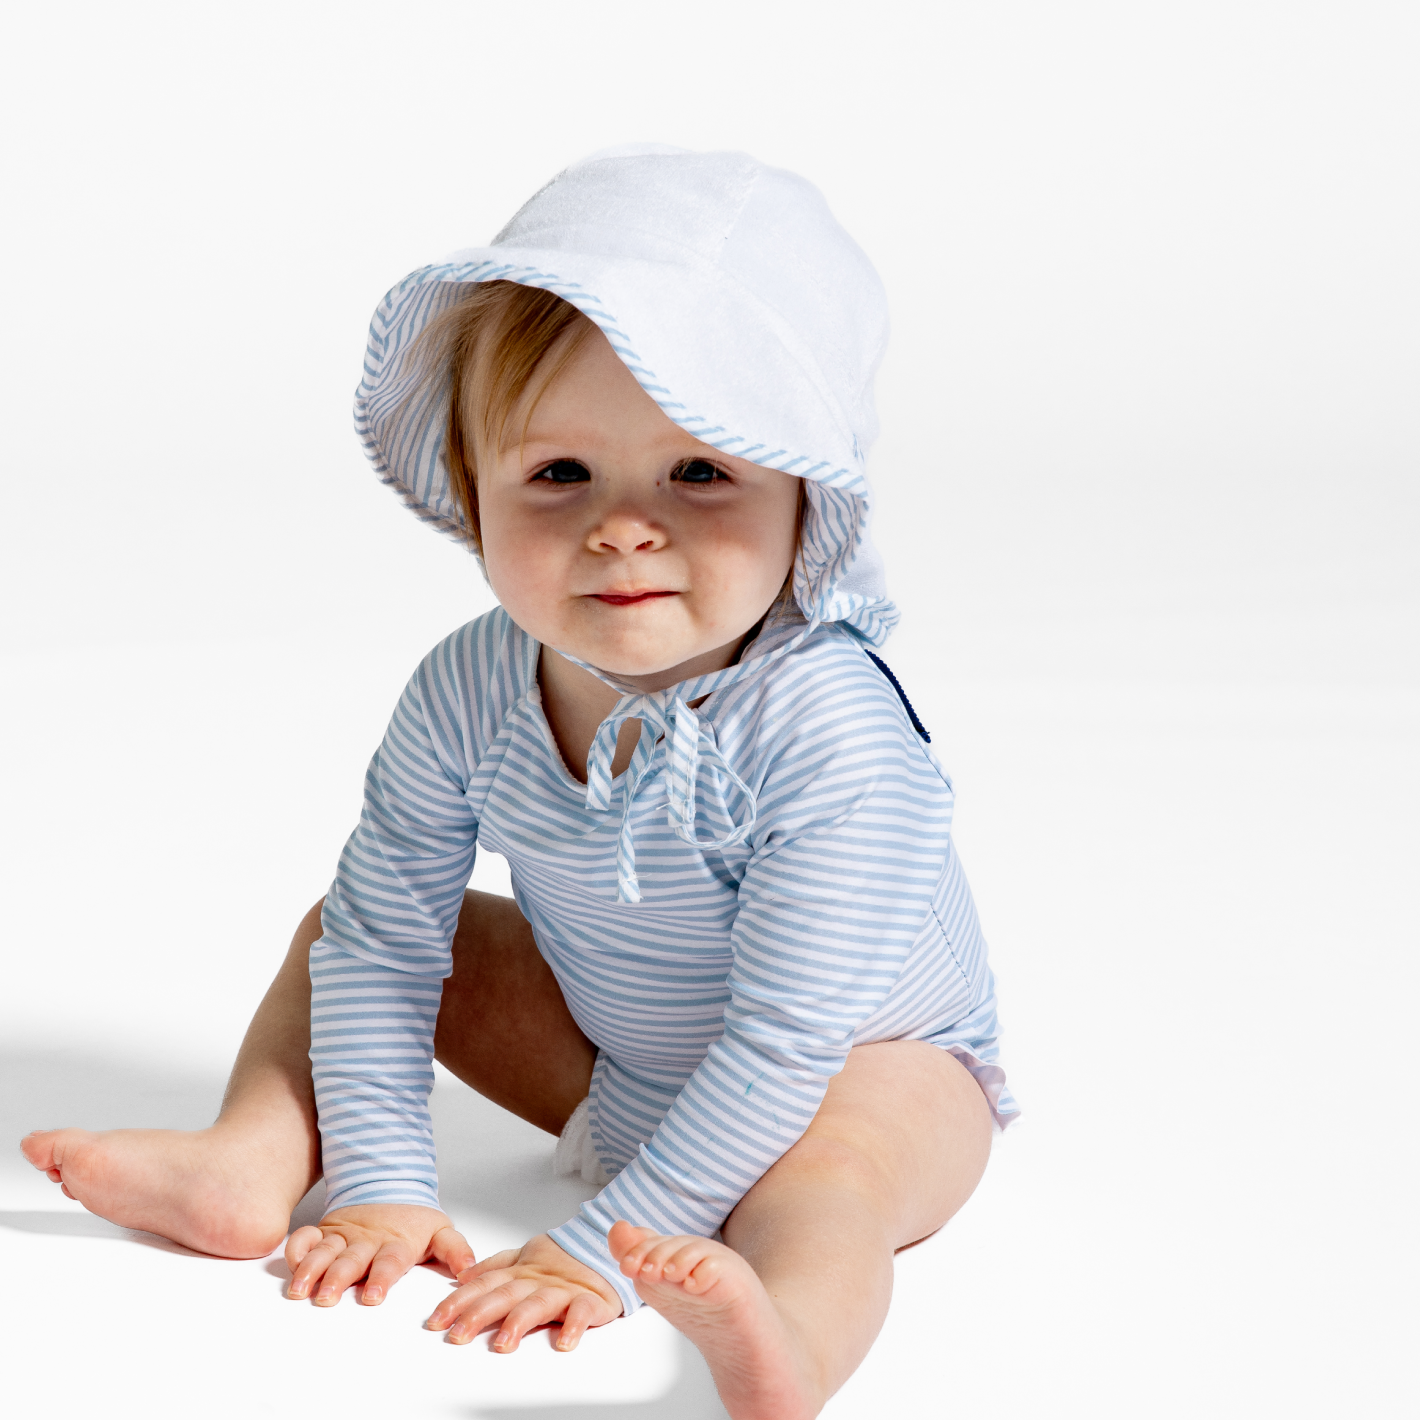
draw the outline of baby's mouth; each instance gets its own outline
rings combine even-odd
[[[596,599],[612,605],[620,606],[633,604],[655,598],[674,596],[680,594],[674,591],[663,590],[629,593],[625,594],[609,593],[592,594]]]

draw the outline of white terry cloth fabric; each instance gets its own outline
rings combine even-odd
[[[584,1099],[573,1112],[558,1139],[555,1149],[552,1164],[554,1175],[566,1177],[578,1177],[589,1184],[602,1189],[612,1180],[596,1151],[591,1132],[589,1115],[590,1097]]]

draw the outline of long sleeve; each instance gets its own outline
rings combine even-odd
[[[410,681],[367,773],[362,817],[344,850],[322,913],[323,936],[312,948],[312,1066],[330,1207],[377,1202],[438,1205],[435,1153],[427,1105],[432,1082],[433,1039],[444,977],[451,972],[450,945],[474,859],[477,824],[465,798],[461,766],[429,705],[438,702],[437,670],[427,661]]]
[[[756,1180],[800,1138],[819,1107],[829,1082],[842,1068],[858,1027],[882,1005],[922,933],[941,933],[931,908],[950,850],[950,791],[940,779],[925,785],[919,749],[898,739],[885,745],[866,737],[858,750],[841,742],[815,756],[817,765],[789,762],[781,776],[788,831],[771,833],[752,857],[739,888],[723,1036],[713,1044],[639,1155],[569,1222],[551,1233],[561,1246],[614,1282],[629,1312],[640,1301],[607,1252],[605,1234],[619,1217],[664,1233],[712,1234]]]

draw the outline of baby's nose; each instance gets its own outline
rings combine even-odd
[[[654,551],[665,545],[666,538],[663,530],[647,519],[631,510],[623,510],[612,514],[602,520],[592,531],[588,540],[592,550],[599,552],[613,552],[626,555],[636,551]]]

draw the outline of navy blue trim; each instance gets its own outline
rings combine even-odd
[[[906,711],[914,729],[925,742],[930,744],[931,740],[930,734],[920,720],[897,678],[881,658],[870,651],[865,651],[868,657],[886,677],[896,692]]]

